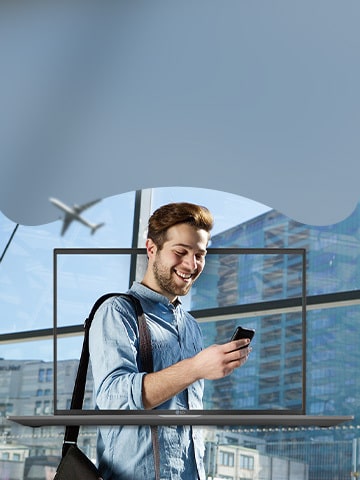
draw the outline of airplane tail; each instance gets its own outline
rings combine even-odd
[[[93,225],[91,228],[91,234],[94,234],[97,229],[105,225],[105,223],[98,223],[100,224]]]

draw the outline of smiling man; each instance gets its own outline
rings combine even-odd
[[[245,363],[251,347],[240,349],[248,344],[248,339],[239,340],[220,345],[213,345],[204,349],[200,328],[194,318],[182,308],[180,297],[187,294],[203,270],[205,263],[206,251],[214,218],[205,207],[183,202],[164,205],[154,212],[149,221],[146,245],[148,264],[142,281],[134,283],[129,292],[141,301],[151,336],[154,370],[152,374],[140,370],[138,351],[139,347],[137,320],[131,304],[120,297],[112,298],[104,303],[96,313],[90,332],[90,352],[95,389],[96,409],[164,409],[185,410],[202,408],[203,380],[222,378]],[[115,426],[99,428],[98,445],[98,465],[104,480],[131,479],[155,479],[151,434],[149,426]],[[166,426],[158,428],[161,480],[205,480],[203,460],[204,448],[200,429],[186,426]]]

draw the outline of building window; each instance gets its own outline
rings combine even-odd
[[[254,470],[254,457],[252,456],[246,455],[242,455],[241,453],[240,458],[240,462],[239,464],[240,468],[250,470]]]
[[[36,401],[35,404],[35,414],[39,414],[43,413],[41,411],[42,402],[40,401]]]
[[[45,400],[47,401],[44,401],[44,405],[43,410],[45,414],[47,414],[51,413],[51,405],[49,400]]]
[[[220,456],[220,465],[231,467],[235,466],[234,465],[234,453],[231,452],[221,451],[221,449],[219,454]]]
[[[48,368],[47,370],[46,368],[46,382],[51,382],[52,380],[53,374],[53,370],[52,368]]]
[[[38,380],[40,383],[44,382],[45,378],[45,371],[42,367],[40,370],[39,368],[38,376]]]

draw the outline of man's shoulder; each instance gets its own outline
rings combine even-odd
[[[98,311],[109,309],[113,309],[118,311],[122,313],[133,313],[135,308],[135,304],[134,295],[127,293],[115,293],[108,296],[104,298],[104,299],[98,307],[97,310]]]

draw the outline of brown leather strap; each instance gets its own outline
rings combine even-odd
[[[143,311],[138,317],[139,328],[140,346],[140,355],[142,368],[149,373],[153,371],[153,363],[151,343],[151,338],[150,334],[145,317]],[[156,480],[160,480],[160,454],[158,436],[158,429],[157,425],[151,425],[151,432],[153,449],[155,470],[155,476]]]

